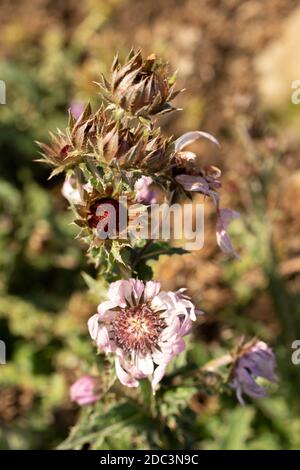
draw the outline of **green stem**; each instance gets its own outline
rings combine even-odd
[[[146,253],[148,248],[153,244],[153,240],[151,239],[145,243],[145,244],[135,255],[135,256],[131,264],[132,270],[134,270],[134,269],[140,260],[141,259],[143,258],[145,253]]]

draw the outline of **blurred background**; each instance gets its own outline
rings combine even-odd
[[[214,134],[223,144],[220,152],[208,144],[196,144],[195,149],[208,161],[223,170],[222,205],[240,210],[241,220],[232,224],[231,235],[243,261],[228,260],[216,247],[213,208],[206,204],[205,246],[200,252],[160,260],[155,267],[156,276],[167,289],[186,286],[194,301],[206,312],[205,321],[198,325],[186,353],[200,366],[207,360],[227,351],[237,336],[257,336],[273,345],[278,359],[279,385],[270,398],[240,407],[233,396],[218,396],[201,393],[175,398],[166,413],[171,432],[181,426],[182,448],[219,449],[300,449],[300,367],[291,363],[292,341],[300,338],[300,107],[291,102],[292,82],[300,78],[299,42],[300,38],[300,7],[296,0],[273,0],[269,2],[249,0],[88,0],[81,2],[74,0],[1,0],[1,32],[0,77],[7,85],[6,105],[0,105],[0,338],[7,344],[7,365],[0,365],[0,449],[52,449],[65,438],[76,421],[78,410],[68,399],[68,386],[94,359],[94,350],[87,335],[86,320],[94,311],[98,298],[88,291],[81,272],[95,273],[87,264],[83,248],[74,238],[76,231],[70,223],[72,217],[60,192],[62,180],[59,176],[48,182],[49,169],[33,161],[39,157],[35,140],[48,141],[48,131],[66,127],[68,107],[75,109],[90,101],[99,106],[98,88],[93,84],[101,72],[107,73],[116,51],[124,58],[132,46],[142,48],[146,55],[154,51],[169,61],[171,69],[178,69],[178,85],[187,89],[175,102],[183,111],[161,118],[162,129],[177,136],[188,130],[202,129]],[[102,439],[99,448],[148,448],[147,439],[128,425],[125,436],[122,426]],[[183,409],[185,418],[183,424],[178,417]]]

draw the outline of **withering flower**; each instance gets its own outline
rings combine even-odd
[[[145,283],[137,279],[115,281],[111,284],[108,293],[108,300],[98,306],[98,312],[89,319],[88,326],[90,334],[100,350],[106,353],[113,353],[115,357],[115,364],[117,376],[122,384],[129,387],[138,387],[140,379],[149,377],[151,381],[153,392],[157,389],[158,384],[164,375],[168,364],[172,358],[184,350],[185,346],[183,338],[190,330],[193,322],[196,318],[197,311],[192,303],[182,290],[177,292],[165,292],[160,290],[159,282],[150,281]]]
[[[266,388],[257,382],[257,378],[263,378],[273,383],[277,383],[277,377],[275,373],[276,364],[275,355],[269,346],[265,343],[261,341],[252,341],[241,348],[237,355],[237,357],[232,371],[230,385],[236,392],[237,398],[242,405],[245,404],[243,397],[243,393],[253,398],[262,398],[268,395]]]
[[[184,151],[184,148],[200,138],[207,139],[216,145],[219,145],[218,141],[212,135],[202,131],[192,131],[184,134],[174,142],[175,150],[173,156],[173,164],[177,173],[175,177],[176,182],[187,192],[197,192],[202,194],[211,198],[216,208],[217,215],[216,232],[217,243],[223,252],[230,253],[239,259],[239,256],[234,249],[227,233],[226,228],[232,219],[239,217],[239,213],[230,209],[220,208],[220,196],[217,190],[221,188],[221,173],[220,169],[214,166],[202,167],[198,168],[196,163],[197,157],[193,152]]]
[[[79,406],[87,405],[95,402],[99,400],[100,396],[97,390],[99,383],[99,378],[88,374],[81,377],[75,381],[70,388],[70,396],[71,400],[76,402]]]

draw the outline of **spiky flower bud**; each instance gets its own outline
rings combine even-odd
[[[94,148],[95,159],[98,160],[102,158],[108,164],[125,170],[138,169],[150,172],[158,171],[167,165],[171,149],[169,145],[169,140],[162,137],[159,129],[146,128],[140,124],[131,128],[119,121],[115,122],[112,118],[104,123],[98,133],[97,144],[97,148]]]
[[[41,149],[41,154],[43,158],[37,161],[45,162],[57,168],[51,173],[50,178],[55,175],[79,165],[83,160],[84,155],[88,152],[90,143],[94,140],[97,134],[97,130],[100,126],[100,122],[104,120],[104,117],[102,107],[97,114],[93,116],[91,106],[88,104],[82,113],[76,121],[70,111],[69,116],[69,124],[65,133],[58,130],[56,134],[50,133],[51,140],[50,145],[38,142],[37,143]]]
[[[120,64],[118,57],[114,60],[112,68],[112,74],[110,83],[103,78],[103,83],[101,84],[108,93],[111,101],[116,103],[128,112],[132,114],[146,116],[165,113],[175,109],[169,103],[181,90],[174,91],[175,80],[175,76],[169,77],[167,71],[167,64],[158,59],[155,54],[151,54],[144,60],[140,51],[136,52],[131,51],[124,65]]]

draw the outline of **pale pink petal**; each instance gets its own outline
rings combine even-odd
[[[207,194],[212,200],[216,208],[220,207],[219,206],[220,198],[219,194],[215,191],[211,190],[209,190]]]
[[[209,190],[209,186],[205,179],[204,178],[200,176],[195,176],[182,174],[175,177],[176,181],[187,191],[190,191],[201,192],[205,194],[208,194]]]
[[[76,181],[74,177],[67,175],[65,179],[64,183],[62,187],[62,195],[68,200],[70,204],[81,205],[83,204],[83,202],[81,194],[80,187],[76,187]],[[84,190],[88,192],[91,192],[93,188],[91,184],[91,183],[88,182],[82,186],[82,190]]]
[[[144,297],[145,301],[149,301],[153,299],[156,295],[158,295],[161,286],[159,282],[153,281],[148,281],[145,286]]]
[[[76,121],[77,121],[82,114],[84,112],[85,106],[83,102],[78,100],[73,100],[70,104],[70,108],[69,110],[72,114]]]
[[[172,343],[160,342],[159,341],[158,346],[160,350],[157,349],[152,352],[152,358],[155,364],[161,365],[162,364],[168,364],[172,358]]]
[[[145,204],[152,204],[156,203],[156,199],[154,191],[152,191],[149,187],[152,183],[153,181],[151,177],[143,176],[136,181],[136,182],[134,186],[134,189],[136,193],[136,198],[135,198],[137,202]]]
[[[151,356],[150,354],[144,357],[136,356],[136,362],[135,364],[137,369],[147,376],[148,375],[152,374],[154,369],[153,361]]]
[[[83,376],[76,380],[76,382],[71,385],[70,390],[70,396],[71,400],[77,402],[80,406],[90,404],[100,399],[99,395],[94,391],[97,387],[98,383],[98,378],[87,374]]]
[[[185,348],[185,342],[181,339],[180,339],[174,343],[173,344],[173,354],[176,355],[180,354]]]
[[[201,138],[204,138],[209,140],[213,143],[218,146],[220,146],[219,142],[218,141],[215,137],[208,133],[203,131],[192,131],[184,134],[175,141],[175,151],[179,151]]]
[[[174,300],[172,296],[171,297],[170,292],[162,291],[160,291],[153,299],[151,302],[151,308],[153,308],[153,310],[161,311],[165,310],[171,312],[169,313],[174,313]]]
[[[160,341],[164,341],[168,340],[179,333],[181,325],[180,322],[179,318],[176,316],[174,316],[171,321],[171,322],[168,327],[165,328],[162,332],[160,336]]]
[[[130,282],[127,280],[120,280],[112,283],[109,288],[108,292],[108,296],[110,300],[116,302],[116,304],[123,308],[126,307],[128,301],[131,305],[132,303],[131,297],[132,292],[132,288]]]
[[[116,373],[118,378],[122,384],[128,387],[137,387],[139,386],[139,382],[132,376],[126,372],[125,371],[122,367],[120,360],[118,356],[117,355],[115,359],[115,363]]]
[[[218,207],[220,198],[218,193],[210,188],[209,184],[204,177],[200,176],[195,176],[182,174],[175,177],[175,180],[187,191],[195,192],[199,192],[211,198],[215,206]]]
[[[76,401],[78,404],[78,405],[82,406],[86,405],[91,404],[99,400],[99,396],[95,395],[90,395],[92,396],[80,397],[79,397],[75,400],[75,399],[71,401]]]
[[[114,345],[112,341],[110,340],[108,332],[106,326],[100,323],[99,322],[99,315],[95,313],[88,321],[88,329],[91,337],[96,343],[99,348],[105,352],[110,352],[114,349]]]
[[[66,176],[64,183],[62,187],[62,194],[68,201],[71,204],[79,205],[83,203],[79,189],[78,189],[73,185],[74,183],[74,178],[70,176]]]
[[[184,336],[188,334],[191,331],[192,327],[192,318],[187,315],[186,315],[181,325],[180,330],[179,332],[180,336]]]
[[[144,282],[138,279],[131,279],[129,280],[131,287],[133,296],[136,302],[136,304],[138,304],[141,298],[144,291]]]
[[[146,374],[139,369],[133,364],[129,364],[128,361],[123,360],[126,366],[126,369],[134,378],[139,380],[147,377],[147,374]]]
[[[104,321],[108,321],[113,320],[113,319],[115,316],[115,312],[111,311],[113,309],[118,306],[118,303],[117,302],[108,300],[99,304],[97,309],[99,316],[99,320]]]
[[[166,369],[166,364],[160,364],[155,370],[153,376],[152,382],[151,382],[153,394],[155,394],[157,387],[158,384],[162,379],[165,373]]]
[[[96,340],[99,328],[99,323],[98,318],[99,320],[98,314],[96,314],[89,318],[89,319],[87,323],[88,324],[88,328],[90,335],[93,340]]]
[[[175,291],[174,297],[176,305],[176,311],[179,313],[188,314],[189,318],[194,321],[196,320],[196,313],[197,313],[194,305],[190,299],[184,292],[187,289],[179,289],[176,293]]]
[[[226,228],[232,220],[240,217],[240,216],[239,212],[226,208],[222,208],[224,209],[220,209],[220,217]]]
[[[216,227],[216,234],[217,242],[219,246],[223,252],[233,254],[236,258],[240,258],[234,249],[231,242],[229,237],[226,231],[227,227],[231,220],[235,218],[239,217],[239,213],[235,211],[228,209],[220,209],[218,217]]]
[[[99,327],[96,339],[95,338],[96,343],[99,348],[100,349],[107,353],[112,351],[112,348],[108,332],[107,328],[103,325],[99,325]]]

